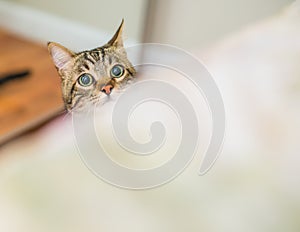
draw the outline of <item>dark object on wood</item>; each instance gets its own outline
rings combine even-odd
[[[4,84],[13,80],[24,78],[29,76],[30,72],[29,70],[25,70],[25,71],[15,73],[11,73],[0,76],[0,85]]]
[[[30,130],[44,124],[45,122],[61,113],[64,109],[61,93],[60,83],[60,79],[49,55],[46,45],[40,45],[4,31],[0,29],[0,66],[1,74],[10,73],[14,70],[30,70],[30,77],[13,81],[4,81],[0,89],[0,145]],[[15,78],[22,78],[20,74]]]

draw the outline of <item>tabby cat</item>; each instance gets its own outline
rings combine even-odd
[[[52,57],[54,63],[61,78],[62,93],[65,106],[68,111],[80,110],[85,109],[88,105],[97,103],[101,99],[108,99],[114,89],[120,89],[133,79],[136,73],[134,68],[128,59],[126,51],[123,45],[122,35],[124,20],[122,20],[121,24],[116,32],[109,42],[102,46],[91,50],[75,53],[57,43],[51,42],[48,43],[48,50]]]

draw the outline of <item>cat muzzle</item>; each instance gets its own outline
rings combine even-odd
[[[114,87],[110,84],[106,84],[108,85],[104,85],[101,89],[101,91],[105,93],[106,95],[110,95],[111,92],[113,88]]]

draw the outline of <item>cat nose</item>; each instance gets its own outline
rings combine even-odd
[[[101,89],[101,91],[105,93],[107,95],[109,95],[111,92],[113,88],[114,87],[110,84],[106,85],[104,85]]]

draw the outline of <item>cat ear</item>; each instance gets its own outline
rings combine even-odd
[[[117,46],[115,47],[122,46],[123,46],[122,32],[123,32],[124,19],[122,19],[122,21],[118,29],[114,35],[111,39],[107,44],[111,46]]]
[[[75,55],[75,53],[69,50],[63,46],[57,43],[52,42],[48,42],[48,48],[49,52],[52,57],[53,61],[55,65],[58,70],[62,69]]]

